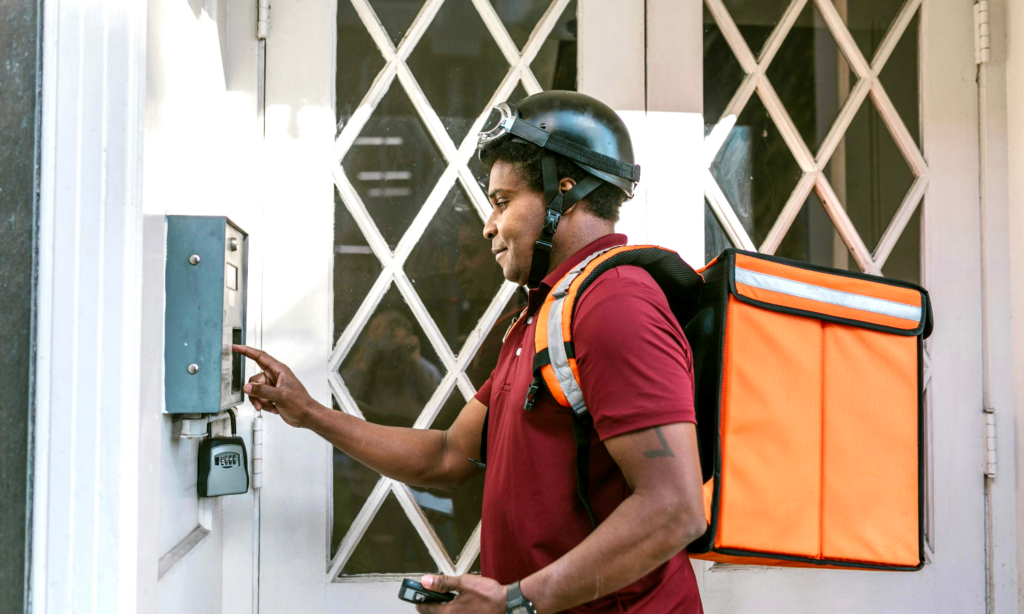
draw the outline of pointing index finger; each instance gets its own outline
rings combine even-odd
[[[280,371],[281,363],[270,355],[258,349],[243,345],[232,345],[232,350],[245,356],[257,362],[260,367],[265,370],[270,370],[275,372]]]

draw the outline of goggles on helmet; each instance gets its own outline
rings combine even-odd
[[[581,166],[587,172],[624,190],[631,197],[634,187],[639,178],[639,166],[623,162],[585,148],[556,134],[552,134],[521,119],[518,109],[512,104],[501,102],[491,110],[478,134],[478,148],[480,152],[510,135],[537,146],[569,158]]]

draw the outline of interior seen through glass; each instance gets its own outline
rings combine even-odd
[[[869,251],[875,249],[913,183],[914,176],[869,96],[860,106],[822,173]],[[791,153],[755,92],[741,113],[710,169],[751,239],[759,247],[776,221],[801,174]],[[765,73],[801,136],[814,154],[831,128],[857,80],[814,3],[807,2]],[[816,193],[811,192],[775,252],[778,256],[854,271],[860,270]],[[879,78],[911,135],[920,144],[918,74],[919,15],[915,15],[898,41]],[[709,134],[744,77],[733,54],[709,12],[705,11],[705,132]],[[898,0],[835,0],[835,8],[850,26],[853,37],[869,62],[903,4]],[[883,267],[883,275],[920,282],[920,212],[914,214]],[[748,43],[766,38],[777,22],[778,3],[736,0],[725,3]],[[729,244],[717,220],[706,224],[705,237],[708,259],[718,255],[711,252]]]
[[[486,190],[486,174],[474,157],[469,163],[479,185],[452,184],[403,266],[419,300],[453,353],[458,354],[501,288],[504,279],[482,234],[483,222],[466,189]],[[341,162],[346,175],[388,246],[394,251],[434,189],[447,164],[400,82],[394,79]],[[354,403],[368,421],[391,426],[412,426],[437,390],[447,371],[411,307],[392,280],[343,359],[338,373]],[[486,107],[509,68],[470,0],[446,0],[407,60],[411,71],[457,147]],[[342,570],[342,575],[430,572],[437,569],[421,537],[393,494],[388,495]],[[334,333],[336,341],[352,324],[355,315],[383,271],[352,211],[359,208],[336,194],[334,276]],[[349,0],[339,0],[336,97],[339,133],[346,127],[382,68],[384,61]],[[456,489],[446,490],[409,486],[414,500],[452,560],[456,560],[480,520],[483,474]],[[530,67],[543,89],[576,89],[576,1],[572,1],[545,37]],[[381,476],[334,449],[332,551],[334,555]],[[494,367],[504,333],[526,302],[518,290],[499,310],[499,316],[464,370],[474,388],[483,384]],[[548,0],[528,1],[492,0],[494,8],[521,49],[551,4]],[[422,0],[371,0],[370,4],[396,45],[404,38],[423,4]],[[447,429],[467,402],[457,386],[447,394],[430,428]],[[522,84],[517,84],[509,98],[513,102],[527,96]]]

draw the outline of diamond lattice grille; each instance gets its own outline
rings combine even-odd
[[[795,219],[809,201],[819,200],[860,271],[878,275],[920,204],[928,183],[928,167],[918,144],[916,125],[911,133],[885,90],[881,76],[888,60],[917,15],[922,0],[909,0],[901,6],[880,43],[867,45],[856,40],[836,6],[846,7],[846,3],[829,0],[792,0],[756,56],[748,45],[749,35],[742,34],[723,0],[705,0],[705,6],[745,75],[721,116],[705,138],[704,155],[708,170],[705,174],[705,195],[708,204],[729,241],[736,247],[772,254],[780,247]],[[870,249],[829,180],[829,164],[863,105],[873,105],[872,112],[878,116],[909,169],[910,185],[884,230]],[[722,175],[714,172],[716,163],[727,151],[739,116],[752,106],[762,105],[772,125],[801,173],[792,190],[779,197],[778,214],[756,230],[737,215],[737,207],[744,204],[729,196],[731,185],[723,185]],[[831,44],[844,59],[850,74],[842,77],[847,85],[838,114],[825,132],[812,140],[800,133],[772,80],[782,78],[779,70],[773,70],[773,62],[788,43],[795,24],[800,18],[823,20]],[[861,49],[875,52],[869,62]],[[787,98],[795,96],[787,89]]]
[[[365,358],[368,329],[382,306],[403,302],[416,321],[399,326],[407,338],[415,337],[415,352],[435,359],[434,379],[424,386],[425,403],[411,421],[414,428],[445,427],[453,420],[453,412],[474,394],[480,381],[472,363],[491,328],[508,307],[516,286],[505,282],[475,290],[492,297],[479,315],[471,311],[475,326],[441,321],[431,299],[432,279],[422,264],[452,257],[437,242],[461,240],[449,231],[455,219],[475,218],[467,227],[481,228],[491,208],[472,170],[476,134],[494,103],[543,90],[537,70],[558,74],[549,60],[558,34],[574,35],[575,0],[537,1],[523,12],[505,0],[425,0],[414,17],[397,14],[378,15],[397,3],[363,0],[339,0],[339,29],[345,19],[360,24],[353,45],[369,36],[375,56],[362,61],[362,82],[359,67],[342,66],[352,58],[338,57],[339,74],[357,84],[339,94],[339,132],[333,152],[333,174],[338,193],[339,223],[350,222],[336,253],[378,260],[361,268],[361,303],[337,316],[338,337],[330,360],[330,384],[338,410],[366,420],[367,404],[358,401],[350,386],[359,385],[355,377],[345,377]],[[359,558],[349,571],[346,567],[354,553],[373,547],[362,539],[384,507],[393,515],[399,506],[420,540],[411,551],[425,549],[437,570],[450,575],[468,572],[479,555],[479,524],[467,539],[454,539],[439,533],[423,508],[437,503],[437,498],[367,470],[359,473],[359,480],[377,480],[368,494],[351,496],[359,511],[351,518],[334,518],[343,535],[329,564],[328,581],[350,574],[427,571],[376,569]],[[428,139],[436,154],[423,159],[408,157],[383,169],[364,164],[356,149],[374,147],[384,156],[387,147],[407,147],[416,140]],[[486,101],[446,96],[444,77],[461,71],[480,71],[480,80],[497,86]],[[482,50],[474,65],[453,56],[437,59],[454,32],[476,37]],[[414,119],[386,133],[376,127],[406,106],[414,110]],[[347,291],[348,273],[336,271],[335,294]],[[354,107],[351,93],[366,90]],[[367,70],[378,71],[367,89]]]

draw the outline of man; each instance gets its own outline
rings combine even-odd
[[[572,412],[542,390],[534,396],[531,412],[523,409],[533,377],[535,315],[553,285],[572,268],[597,251],[627,242],[613,231],[619,208],[639,178],[627,130],[615,113],[597,100],[572,92],[548,92],[524,98],[516,107],[500,104],[481,132],[481,160],[490,171],[489,198],[493,209],[483,231],[507,280],[531,287],[526,313],[509,329],[494,372],[446,432],[377,426],[326,408],[313,401],[288,368],[256,349],[235,347],[264,368],[245,388],[255,406],[277,413],[289,424],[312,429],[349,455],[384,475],[416,486],[451,487],[475,474],[486,420],[486,467],[481,540],[481,576],[425,576],[421,582],[430,590],[459,593],[449,605],[418,605],[419,612],[545,614],[562,611],[643,614],[702,611],[693,572],[683,548],[706,530],[694,418],[692,361],[688,344],[657,283],[641,267],[618,266],[600,277],[578,297],[572,332],[581,388],[592,420],[588,485],[593,524],[577,491]]]

